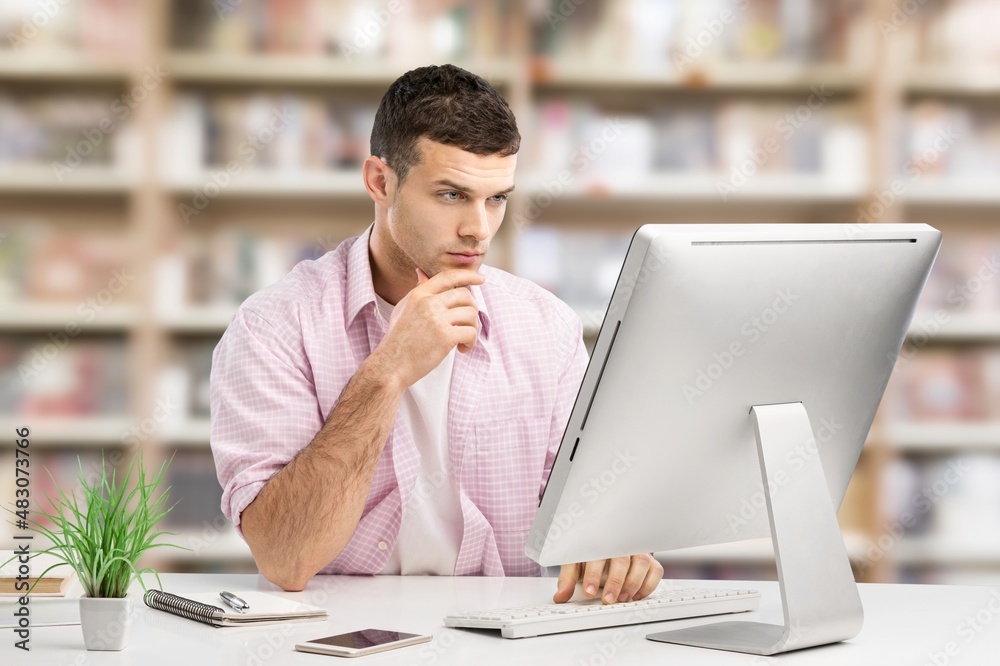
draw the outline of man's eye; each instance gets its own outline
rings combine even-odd
[[[507,201],[509,195],[503,194],[499,195],[495,195],[493,198],[496,202],[497,203],[503,203]]]
[[[447,198],[451,195],[455,195],[455,196],[460,198],[461,194],[457,192],[452,191],[450,192],[446,192],[441,195]],[[447,200],[451,201],[455,201],[458,199],[454,198],[449,198]]]

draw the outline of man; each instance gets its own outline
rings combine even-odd
[[[529,282],[482,264],[492,238],[500,227],[513,180],[520,137],[509,105],[484,79],[447,64],[410,70],[391,85],[377,111],[362,177],[375,206],[374,224],[316,261],[300,262],[286,278],[249,298],[238,311],[214,353],[211,379],[212,445],[223,493],[222,509],[248,543],[262,575],[287,590],[301,590],[315,573],[539,575],[542,569],[523,554],[526,538],[588,361],[579,318],[553,295]],[[586,596],[601,594],[605,603],[642,598],[657,588],[663,568],[649,554],[562,566],[554,600],[567,601],[581,578]]]

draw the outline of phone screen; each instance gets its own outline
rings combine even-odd
[[[308,643],[355,649],[361,649],[384,645],[390,643],[415,637],[415,634],[373,629],[368,629],[306,641]]]

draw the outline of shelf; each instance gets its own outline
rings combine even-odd
[[[707,64],[701,67],[693,66],[689,72],[681,74],[673,62],[662,62],[656,69],[622,74],[623,67],[609,67],[607,63],[568,63],[542,59],[535,63],[532,84],[540,91],[563,88],[614,90],[626,89],[660,91],[680,91],[705,90],[709,91],[784,92],[809,92],[812,87],[822,85],[828,91],[859,91],[866,76],[864,72],[841,65],[803,65],[792,63],[741,64],[737,63]]]
[[[75,324],[79,329],[79,333],[103,332],[120,333],[126,332],[137,320],[135,307],[127,305],[109,305],[100,311],[88,307],[86,313],[78,312],[78,305],[52,304],[42,304],[26,302],[0,302],[0,331],[9,332],[35,332],[39,333],[65,331],[68,325]],[[93,315],[92,321],[86,319]]]
[[[165,426],[158,437],[169,446],[175,446],[187,448],[204,448],[208,450],[211,425],[209,419],[195,419],[172,426]]]
[[[61,53],[57,52],[46,54],[15,55],[7,54],[0,56],[0,81],[20,81],[32,83],[51,82],[119,83],[124,84],[130,76],[128,68],[120,64],[109,63],[88,58],[83,54],[75,52]]]
[[[0,432],[10,434],[0,439],[0,446],[8,448],[13,446],[12,434],[18,428],[28,427],[30,431],[29,439],[31,447],[57,448],[83,446],[103,447],[108,446],[123,446],[122,436],[126,433],[131,424],[130,418],[98,416],[92,417],[59,417],[32,415],[6,416],[0,418]]]
[[[907,92],[918,94],[932,94],[952,96],[1000,96],[1000,71],[995,68],[940,66],[924,66],[915,69],[909,77],[906,86]]]
[[[937,343],[946,342],[967,342],[971,341],[1000,342],[1000,313],[984,313],[980,314],[960,313],[947,313],[948,319],[942,324],[938,324],[935,318],[935,313],[927,312],[918,312],[914,317],[907,334],[909,340],[915,343],[925,341]],[[930,336],[924,330],[933,330],[939,328]]]
[[[895,563],[903,565],[938,565],[983,566],[994,568],[1000,567],[1000,543],[963,543],[941,537],[903,537],[888,553]]]
[[[604,201],[616,204],[629,203],[690,203],[723,206],[734,203],[751,202],[808,204],[855,204],[866,196],[863,184],[842,183],[822,176],[794,174],[762,174],[751,177],[747,183],[723,199],[719,184],[729,184],[729,174],[706,174],[697,176],[655,175],[620,183],[600,182],[589,176],[591,184],[569,186],[553,198],[545,188],[546,183],[559,182],[556,175],[530,174],[525,177],[527,194],[540,205],[544,201],[552,200],[549,206],[544,206],[542,212],[561,203],[592,203]]]
[[[412,67],[404,64],[395,65],[382,61],[359,59],[353,62],[337,57],[220,54],[193,52],[174,52],[169,55],[167,70],[173,79],[180,83],[253,84],[275,86],[302,85],[354,85],[378,88],[380,94],[396,79]],[[494,84],[502,85],[512,80],[512,67],[509,62],[502,60],[477,63],[454,63],[482,76]]]
[[[928,178],[925,182],[921,183],[905,192],[902,196],[905,203],[938,206],[965,207],[1000,206],[1000,190],[997,189],[995,180],[987,182],[980,179],[975,180],[954,178],[942,178],[932,179]]]
[[[165,329],[174,333],[220,335],[224,332],[238,308],[238,304],[227,305],[189,306],[175,312],[161,314],[158,318],[158,323]]]
[[[0,164],[0,193],[9,194],[73,194],[96,195],[123,195],[129,193],[135,184],[125,173],[113,167],[82,166],[72,170],[60,179],[51,166],[36,164],[8,164]]]
[[[882,432],[887,445],[900,451],[925,452],[989,451],[1000,453],[1000,422],[910,422],[908,423],[887,423]]]
[[[214,198],[279,198],[366,199],[368,195],[360,170],[348,170],[321,172],[273,172],[258,170],[254,171],[246,170],[234,175],[224,187],[217,187],[216,183],[221,177],[213,179],[212,174],[224,172],[224,166],[204,171],[200,176],[184,181],[171,181],[165,184],[175,195],[189,197],[196,193],[211,194],[218,190]],[[182,202],[193,206],[192,202]]]

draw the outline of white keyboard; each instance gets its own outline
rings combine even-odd
[[[459,613],[445,617],[445,626],[455,628],[499,629],[503,638],[519,638],[574,631],[757,610],[761,596],[757,590],[741,589],[700,589],[660,589],[643,600],[606,605],[598,598],[560,604],[555,603],[481,611]]]

